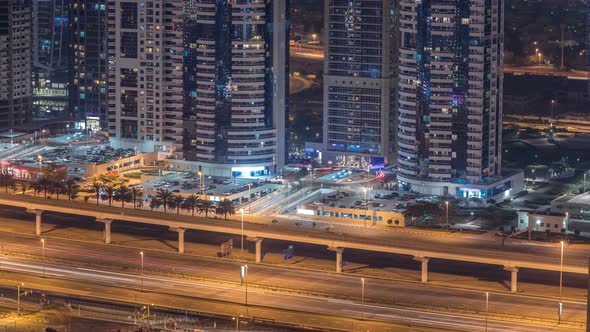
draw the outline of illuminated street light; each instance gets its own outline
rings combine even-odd
[[[562,323],[561,322],[561,318],[563,309],[562,294],[563,273],[564,248],[564,241],[560,241],[561,249],[561,253],[560,258],[561,256],[560,263],[560,275],[559,294],[558,315],[558,324]]]
[[[362,306],[362,318],[364,321],[364,315],[365,293],[365,279],[363,278],[361,278],[361,296],[363,308]]]
[[[248,286],[247,282],[248,270],[248,265],[242,265],[240,268],[241,283],[245,285],[245,305],[248,306]]]
[[[251,199],[252,201],[251,192],[251,188],[252,184],[250,183],[248,183],[248,214],[251,214]]]
[[[21,287],[25,286],[24,285],[24,283],[20,283],[22,284],[17,285],[17,317],[20,317],[20,299],[21,295],[25,295],[27,294],[26,290],[25,292],[21,294]]]
[[[45,278],[46,275],[45,270],[46,259],[45,254],[45,241],[46,240],[42,239],[40,241],[42,245],[42,249],[43,265],[43,277]]]
[[[486,313],[485,328],[485,332],[489,331],[488,330],[488,325],[489,307],[489,292],[486,292]]]
[[[243,258],[244,244],[244,209],[242,208],[240,208],[241,216],[241,255]]]
[[[449,228],[449,201],[447,200],[445,201],[446,213],[446,227],[448,231]]]
[[[144,290],[144,252],[142,251],[140,252],[141,262],[141,292],[145,291]]]

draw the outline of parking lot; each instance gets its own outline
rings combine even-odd
[[[131,157],[137,155],[133,149],[114,149],[105,145],[82,146],[70,147],[65,146],[61,147],[45,147],[34,151],[13,160],[16,164],[23,164],[38,165],[40,161],[44,164],[71,165],[75,164],[79,165],[106,164],[118,160]]]
[[[311,207],[321,207],[319,206],[365,210],[390,211],[399,212],[403,211],[408,204],[413,204],[418,200],[424,199],[412,193],[387,190],[376,190],[359,187],[359,191],[323,189],[322,194],[304,202],[302,204]]]
[[[243,203],[248,201],[249,197],[253,200],[265,196],[269,193],[279,188],[282,184],[276,182],[264,181],[256,181],[252,179],[233,178],[222,178],[206,176],[202,176],[203,183],[201,186],[201,180],[199,176],[183,172],[163,172],[162,175],[150,181],[145,182],[137,186],[145,191],[149,194],[153,194],[160,189],[170,190],[169,191],[186,195],[203,193],[211,200],[217,201],[225,199]]]

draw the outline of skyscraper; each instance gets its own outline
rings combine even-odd
[[[201,166],[206,174],[229,176],[256,176],[275,173],[284,164],[287,152],[286,139],[287,100],[288,96],[288,9],[286,0],[202,0],[192,4],[196,21],[194,32],[194,47],[191,51],[196,53],[194,116],[188,119],[192,125],[187,125],[186,156]]]
[[[393,162],[394,148],[394,129],[395,55],[396,46],[395,27],[395,0],[326,0],[324,15],[325,25],[324,96],[324,122],[322,163],[328,162],[365,167],[369,165],[381,166],[386,162]]]
[[[68,0],[37,0],[32,2],[32,35],[33,73],[33,118],[66,118],[68,109],[68,71],[70,50],[69,35],[69,29]]]
[[[165,151],[172,152],[180,157],[182,153],[182,31],[182,2],[173,0],[140,1],[136,0],[109,0],[107,4],[108,12],[108,108],[109,132],[113,146],[120,147],[136,148],[141,151]]]
[[[504,12],[503,1],[471,0],[399,0],[400,33],[398,111],[398,131],[397,135],[399,178],[401,187],[428,194],[451,195],[470,197],[491,198],[510,191],[519,185],[513,178],[506,179],[501,168],[503,59],[503,44]]]
[[[71,46],[69,75],[69,108],[71,114],[70,119],[86,120],[87,124],[95,130],[101,128],[106,131],[108,127],[107,106],[107,18],[106,0],[70,0],[69,6],[70,40]]]
[[[21,125],[30,120],[32,107],[31,99],[32,95],[32,88],[31,84],[32,72],[31,37],[31,8],[30,1],[24,0],[8,0],[0,2],[0,129],[11,128]]]

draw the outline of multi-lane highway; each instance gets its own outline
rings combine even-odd
[[[468,290],[424,285],[416,283],[402,283],[376,278],[365,278],[364,297],[365,305],[362,304],[362,284],[359,277],[352,275],[338,275],[313,271],[280,268],[257,264],[249,264],[247,281],[249,285],[248,301],[250,305],[302,312],[311,312],[332,317],[345,317],[373,319],[385,322],[442,327],[460,331],[472,331],[481,330],[485,309],[485,294],[481,291]],[[0,259],[0,268],[5,271],[37,275],[45,274],[48,285],[68,282],[87,283],[81,288],[85,294],[95,296],[95,291],[110,296],[121,292],[116,288],[137,289],[141,287],[141,265],[136,249],[86,243],[68,240],[52,239],[46,250],[46,262],[40,254],[37,237],[0,233],[0,239],[5,256]],[[240,262],[159,252],[145,251],[143,283],[146,291],[164,295],[180,295],[204,299],[242,304],[245,300],[245,285],[240,283]],[[570,328],[557,328],[554,323],[557,299],[514,295],[501,292],[491,292],[489,305],[490,331],[566,331]],[[563,320],[579,327],[584,319],[585,302],[566,301]]]
[[[567,260],[560,264],[559,245],[513,242],[518,244],[507,250],[499,250],[499,242],[487,237],[481,237],[477,239],[458,237],[456,241],[451,237],[444,236],[436,237],[421,237],[418,242],[415,237],[409,237],[403,232],[390,232],[388,238],[368,237],[358,233],[340,234],[297,229],[283,225],[275,225],[248,223],[245,227],[245,234],[250,237],[311,244],[336,248],[343,248],[421,257],[435,258],[493,265],[510,268],[516,267],[587,274],[588,254],[588,245],[577,246],[567,250]],[[238,235],[242,233],[240,221],[228,221],[221,223],[211,220],[183,215],[166,214],[132,209],[124,209],[65,201],[54,201],[25,196],[0,194],[0,204],[27,208],[31,211],[50,211],[154,225],[168,226],[174,229],[196,230]]]
[[[365,304],[361,301],[335,299],[303,294],[270,291],[266,288],[262,290],[252,284],[246,295],[246,282],[257,282],[260,277],[252,273],[242,285],[228,285],[156,276],[138,273],[111,272],[98,269],[73,267],[7,258],[0,259],[3,270],[13,273],[46,276],[35,281],[36,285],[42,284],[44,279],[49,286],[56,279],[60,281],[56,284],[66,286],[61,290],[66,292],[70,281],[86,285],[82,289],[87,296],[101,297],[96,291],[107,297],[114,296],[120,288],[139,290],[143,287],[144,292],[204,299],[226,303],[246,304],[246,298],[253,311],[259,308],[280,308],[284,310],[318,314],[336,317],[344,317],[437,328],[441,327],[459,331],[480,331],[485,322],[485,303],[475,294],[462,294],[458,300],[463,301],[464,312],[459,314],[447,311],[439,312],[431,311],[438,308],[428,306],[424,309],[415,309],[400,305],[394,306],[369,303],[376,296],[391,297],[391,303],[396,304],[395,298],[401,293],[407,293],[399,289],[393,293],[386,285],[370,284],[366,287]],[[492,309],[488,319],[489,331],[570,331],[580,330],[570,325],[558,326],[542,315],[549,313],[552,309],[550,304],[540,305],[536,299],[507,299],[500,295],[492,294],[493,308],[508,305],[519,313],[510,315]],[[435,291],[429,295],[414,294],[415,298],[428,297],[442,299],[450,295]],[[583,304],[566,304],[570,312],[583,313]],[[305,326],[314,326],[313,322],[301,324]],[[277,319],[274,315],[270,315],[272,319]]]

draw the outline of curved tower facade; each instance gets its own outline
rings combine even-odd
[[[190,138],[186,155],[203,167],[206,174],[242,176],[256,176],[274,174],[284,163],[286,156],[286,125],[288,82],[287,5],[285,0],[200,0],[194,2],[194,11],[196,16],[195,35],[196,68],[195,72],[196,88],[194,99],[194,124]]]
[[[397,141],[398,150],[399,179],[402,187],[432,194],[448,194],[465,196],[464,191],[449,184],[487,184],[495,182],[501,174],[501,134],[503,67],[503,0],[399,0],[400,35],[398,107],[397,117],[398,123]],[[470,192],[466,196],[490,196],[488,192],[475,194]]]

